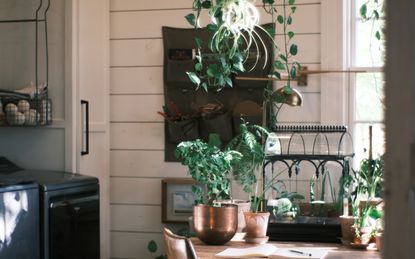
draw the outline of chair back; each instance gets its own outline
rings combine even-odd
[[[185,237],[177,235],[173,233],[168,229],[164,227],[164,239],[166,251],[168,259],[197,259],[197,258],[193,245],[189,239]]]

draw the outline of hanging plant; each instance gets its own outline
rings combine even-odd
[[[288,76],[288,82],[284,87],[283,95],[270,93],[268,97],[275,103],[283,103],[285,98],[293,92],[289,81],[296,78],[300,64],[295,61],[290,63],[292,57],[296,56],[298,52],[298,46],[291,42],[296,34],[287,28],[293,23],[293,15],[296,11],[295,0],[282,0],[283,12],[278,14],[275,0],[262,0],[264,10],[270,15],[274,24],[281,25],[284,35],[284,46],[281,51],[275,42],[276,28],[265,29],[259,25],[259,12],[253,1],[245,0],[194,0],[193,5],[194,13],[189,14],[184,18],[196,29],[201,27],[199,19],[202,12],[207,10],[211,21],[206,26],[211,35],[207,44],[208,48],[216,57],[213,62],[207,62],[202,52],[203,41],[199,38],[195,38],[196,52],[194,71],[187,73],[191,81],[197,85],[197,89],[202,88],[207,91],[210,86],[217,86],[218,91],[227,86],[233,87],[233,77],[242,72],[250,71],[259,65],[265,68],[270,55],[267,50],[265,41],[271,41],[277,53],[270,76],[275,79],[281,79],[281,74],[285,72]],[[251,67],[246,68],[246,62],[250,56],[253,47],[255,57],[255,61]],[[262,64],[258,64],[262,50],[264,59]],[[260,36],[259,31],[265,32],[266,39]]]
[[[257,8],[251,1],[245,0],[194,0],[193,7],[195,13],[188,14],[185,18],[190,24],[196,28],[200,28],[200,24],[199,19],[202,11],[208,11],[211,22],[206,26],[211,35],[207,44],[209,50],[213,53],[214,57],[213,62],[207,62],[202,52],[202,46],[204,43],[198,36],[195,40],[196,50],[196,62],[194,68],[194,72],[186,72],[193,83],[197,85],[197,89],[202,88],[207,91],[209,86],[216,86],[220,90],[226,86],[233,87],[233,76],[239,73],[251,70],[257,66],[262,52],[264,56],[263,69],[266,66],[269,54],[266,47],[266,40],[273,40],[272,35],[259,25],[259,12]],[[255,57],[255,63],[250,67],[246,69],[245,64],[251,55],[252,47]],[[264,39],[259,35],[258,31],[262,31],[266,33],[268,39]]]

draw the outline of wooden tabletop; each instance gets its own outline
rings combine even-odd
[[[277,247],[286,248],[291,248],[293,249],[297,248],[328,249],[329,252],[325,259],[381,259],[381,254],[377,251],[373,251],[353,249],[349,247],[344,246],[340,244],[318,243],[292,242],[280,242],[270,241],[269,244],[273,244]],[[249,244],[240,239],[236,238],[224,245],[220,246],[212,246],[206,245],[196,238],[192,238],[191,240],[195,248],[198,258],[202,259],[215,258],[215,254],[219,253],[227,248],[244,248],[256,246],[253,244]]]

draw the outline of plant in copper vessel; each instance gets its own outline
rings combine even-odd
[[[233,150],[229,150],[221,151],[219,147],[218,136],[215,134],[211,134],[209,144],[199,139],[192,141],[181,142],[176,149],[176,155],[182,162],[182,164],[188,166],[190,176],[200,184],[192,187],[192,190],[196,198],[195,203],[198,204],[203,204],[211,206],[218,200],[229,199],[230,197],[230,181],[229,176],[232,169],[232,165],[241,159],[242,155],[238,152]]]

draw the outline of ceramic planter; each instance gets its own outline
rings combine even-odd
[[[382,250],[382,249],[383,233],[377,233],[375,236],[376,247],[378,250]]]
[[[245,238],[246,242],[251,243],[262,243],[267,241],[268,237],[266,236],[268,225],[269,218],[270,214],[269,212],[263,212],[255,213],[248,211],[250,212],[244,212],[244,214],[246,225],[246,234]]]
[[[238,221],[238,209],[237,205],[231,204],[222,204],[222,207],[215,207],[204,205],[197,205],[193,207],[194,229],[196,236],[203,242],[209,245],[222,245],[230,241],[235,234],[237,229]]]
[[[350,216],[340,216],[340,221],[342,234],[342,238],[343,242],[348,243],[352,243],[355,241],[356,237],[355,230],[353,226],[355,222],[356,217]]]

